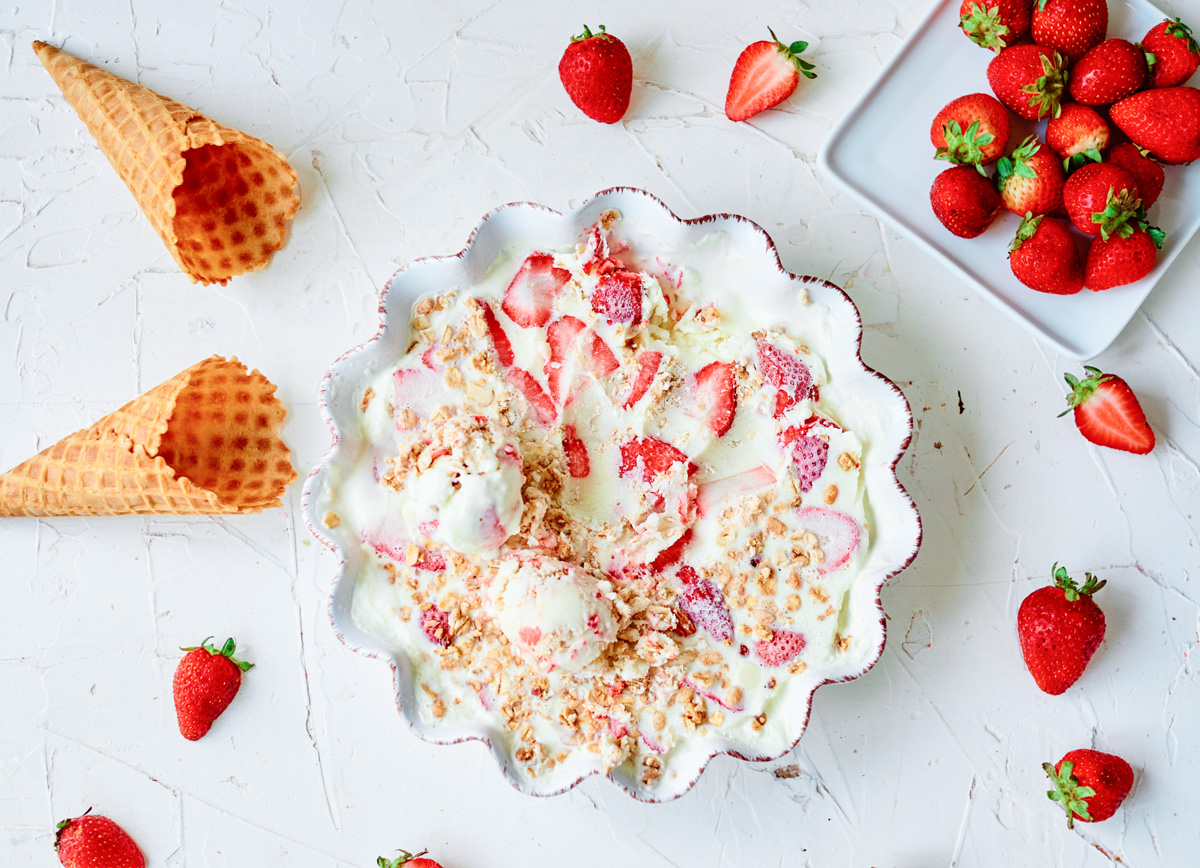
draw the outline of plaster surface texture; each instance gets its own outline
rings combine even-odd
[[[1200,243],[1193,241],[1099,364],[1134,384],[1159,440],[1143,457],[1091,447],[1065,418],[1063,372],[1077,371],[840,192],[815,164],[831,128],[929,10],[929,0],[714,3],[613,1],[599,7],[506,0],[373,4],[20,0],[0,11],[0,464],[6,469],[207,355],[233,353],[274,380],[289,411],[285,434],[302,477],[329,446],[316,391],[331,360],[376,331],[378,290],[412,258],[457,252],[483,213],[522,199],[565,210],[610,185],[645,187],[684,218],[725,211],[753,218],[776,240],[785,267],[842,285],[863,312],[863,360],[903,386],[917,426],[898,473],[923,514],[924,545],[914,564],[883,591],[890,639],[879,665],[859,681],[818,690],[808,731],[793,753],[763,766],[718,757],[688,795],[668,805],[643,806],[595,777],[559,798],[532,800],[507,786],[482,745],[428,746],[399,721],[387,665],[352,654],[337,641],[326,610],[335,564],[299,521],[299,483],[287,491],[284,508],[242,518],[0,519],[0,864],[54,866],[53,823],[92,807],[126,826],[154,865],[362,868],[396,847],[429,848],[450,868],[516,865],[745,866],[1072,866],[1195,864],[1194,782],[1199,776],[1200,514]],[[206,289],[186,281],[28,45],[42,38],[273,143],[297,169],[303,202],[288,243],[265,271]],[[1053,562],[1104,576],[1108,636],[1081,681],[1059,698],[1040,694],[1023,667],[1013,625],[1020,600],[1047,579]],[[632,103],[623,123],[604,127],[579,115],[556,79],[559,54],[584,22],[606,25],[629,45],[636,69]],[[232,707],[200,743],[177,734],[169,687],[181,646],[231,634],[254,667]],[[721,110],[733,59],[771,24],[784,39],[808,39],[819,76],[778,109],[734,125]],[[1088,745],[1124,755],[1137,771],[1135,790],[1113,820],[1068,831],[1061,811],[1047,801],[1041,763]],[[1169,13],[1200,23],[1200,0],[1172,0]]]

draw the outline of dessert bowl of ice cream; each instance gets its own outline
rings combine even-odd
[[[530,203],[506,205],[485,216],[460,253],[408,264],[383,289],[380,332],[336,361],[322,384],[321,406],[334,442],[305,484],[302,507],[310,530],[340,558],[330,606],[335,631],[349,647],[392,664],[400,713],[421,738],[438,743],[484,741],[514,787],[537,796],[562,792],[592,774],[603,774],[639,800],[664,801],[686,793],[715,754],[769,761],[792,749],[805,729],[816,687],[861,676],[879,659],[886,636],[879,589],[913,560],[920,542],[919,516],[894,471],[912,433],[911,413],[900,389],[860,360],[861,321],[852,301],[832,284],[786,272],[768,235],[745,218],[721,214],[683,221],[643,190],[606,190],[566,215]]]

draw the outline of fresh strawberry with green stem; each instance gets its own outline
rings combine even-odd
[[[931,141],[936,149],[935,158],[958,164],[986,165],[996,161],[1003,154],[1009,137],[1010,123],[1006,109],[990,94],[974,93],[956,98],[940,110],[932,123],[930,135]]]
[[[1086,105],[1108,105],[1137,92],[1145,82],[1147,74],[1147,61],[1144,51],[1138,46],[1126,40],[1114,38],[1103,41],[1089,50],[1071,69],[1069,89],[1070,95],[1076,102]]]
[[[1063,161],[1063,167],[1069,173],[1090,161],[1099,162],[1103,159],[1103,151],[1109,146],[1110,130],[1103,118],[1091,107],[1072,103],[1063,106],[1060,116],[1049,120],[1046,131],[1046,143]]]
[[[1124,380],[1115,375],[1103,373],[1095,367],[1084,366],[1088,375],[1082,381],[1068,372],[1064,377],[1071,390],[1067,397],[1068,409],[1059,416],[1073,412],[1075,424],[1085,438],[1094,444],[1138,454],[1150,453],[1155,444],[1155,436],[1133,391]]]
[[[1050,213],[1061,210],[1063,202],[1064,169],[1055,156],[1033,136],[1029,136],[1008,156],[1001,159],[997,165],[997,183],[1002,203],[1007,210],[1018,215]]]
[[[1106,157],[1106,162],[1124,169],[1130,173],[1135,180],[1144,208],[1149,209],[1157,200],[1163,189],[1165,181],[1165,174],[1162,166],[1147,156],[1145,152],[1132,142],[1122,142],[1111,149]]]
[[[1040,690],[1051,695],[1060,695],[1079,679],[1102,640],[1105,632],[1105,616],[1091,597],[1107,583],[1088,572],[1083,586],[1078,585],[1057,562],[1051,569],[1055,584],[1035,590],[1022,601],[1017,615],[1017,632],[1025,664]]]
[[[1100,235],[1107,238],[1136,216],[1141,205],[1136,181],[1130,173],[1120,167],[1107,163],[1091,163],[1080,168],[1067,179],[1062,192],[1063,202],[1068,216],[1076,228],[1088,235]]]
[[[781,102],[794,92],[802,75],[810,79],[815,78],[814,65],[806,61],[799,55],[809,47],[805,41],[796,41],[788,45],[781,43],[772,30],[768,28],[772,39],[756,42],[745,48],[739,56],[732,72],[725,105],[725,113],[731,121],[742,121]]]
[[[173,695],[180,732],[187,740],[198,740],[208,732],[214,722],[227,708],[239,690],[242,676],[253,664],[233,658],[236,647],[234,640],[230,637],[219,650],[212,645],[208,636],[199,646],[180,649],[187,652],[177,667],[173,681]]]
[[[1031,289],[1052,294],[1075,294],[1083,289],[1083,267],[1075,241],[1065,222],[1043,215],[1027,214],[1022,220],[1010,249],[1010,268],[1019,281]]]
[[[990,61],[987,71],[989,84],[999,101],[1021,117],[1030,120],[1059,116],[1062,95],[1066,92],[1068,76],[1064,59],[1058,52],[1038,45],[1023,44],[1006,48]]]
[[[1180,86],[1146,90],[1125,98],[1110,107],[1110,118],[1132,141],[1163,163],[1172,164],[1188,163],[1200,158],[1200,91],[1193,87]]]
[[[55,849],[64,868],[145,868],[145,858],[132,838],[117,824],[109,818],[92,814],[90,807],[84,815],[58,823],[55,841]]]
[[[381,855],[377,860],[377,868],[442,868],[439,862],[425,857],[429,850],[423,850],[418,853],[413,854],[403,850],[398,850],[399,855],[391,860]]]
[[[1031,16],[1031,35],[1035,43],[1061,52],[1071,64],[1077,62],[1091,48],[1105,39],[1108,22],[1108,9],[1106,0],[1036,0]]]
[[[1164,20],[1149,31],[1141,42],[1142,48],[1154,58],[1151,64],[1148,86],[1152,88],[1172,87],[1184,84],[1200,67],[1200,47],[1188,26],[1177,17],[1174,21]]]
[[[1076,819],[1085,822],[1099,822],[1112,817],[1132,788],[1135,776],[1130,765],[1121,757],[1089,749],[1069,751],[1056,765],[1044,762],[1043,767],[1054,788],[1046,793],[1048,798],[1059,803],[1066,811],[1069,828],[1073,828]]]
[[[1087,254],[1084,269],[1084,286],[1090,290],[1099,291],[1130,284],[1142,279],[1153,270],[1157,255],[1166,234],[1157,227],[1148,225],[1142,217],[1145,213],[1139,207],[1138,214],[1131,223],[1125,223],[1109,238],[1097,237],[1092,241]]]
[[[983,233],[992,223],[1002,207],[1002,201],[990,181],[972,166],[962,165],[950,168],[940,173],[933,182],[930,193],[931,206],[936,217],[954,235],[964,238],[973,238]]]
[[[1030,29],[1032,0],[963,0],[960,9],[960,28],[975,43],[998,53],[1004,48],[1019,41]]]
[[[573,36],[559,63],[558,69],[560,80],[573,103],[590,118],[603,123],[611,124],[619,122],[628,108],[632,89],[632,60],[628,50],[621,40],[607,32],[602,24],[595,35],[585,24],[582,35]]]

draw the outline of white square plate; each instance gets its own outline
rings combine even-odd
[[[1086,290],[1071,296],[1046,295],[1023,286],[1012,274],[1008,262],[1008,249],[1020,219],[1005,211],[985,233],[974,240],[952,236],[934,216],[928,200],[933,178],[951,164],[935,160],[928,132],[935,114],[950,100],[971,92],[991,93],[985,70],[994,54],[970,42],[957,27],[959,0],[941,0],[830,136],[819,158],[823,168],[869,209],[937,257],[996,306],[1065,355],[1085,360],[1100,354],[1118,335],[1200,225],[1200,168],[1167,165],[1164,192],[1149,212],[1150,222],[1167,232],[1153,272],[1138,283],[1101,292]],[[1137,41],[1166,15],[1146,0],[1110,0],[1108,36]],[[1035,126],[1014,116],[1010,146],[1035,130],[1044,138],[1045,121]]]

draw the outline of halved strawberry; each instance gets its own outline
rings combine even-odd
[[[672,445],[660,439],[649,437],[635,437],[619,446],[621,457],[618,474],[623,477],[636,473],[640,470],[640,474],[644,482],[651,483],[656,477],[669,473],[675,464],[688,461],[687,455]]]
[[[564,429],[563,446],[567,461],[569,475],[573,478],[583,478],[588,476],[590,471],[590,463],[586,444],[577,436],[574,426],[568,425]]]
[[[509,382],[523,394],[533,411],[534,418],[540,425],[547,426],[553,423],[557,417],[557,411],[554,403],[531,374],[523,369],[514,367],[507,370],[506,375]]]
[[[489,304],[485,301],[480,301],[482,315],[492,339],[501,367],[507,367],[513,364],[515,357],[511,343],[506,333],[496,317]]]
[[[806,645],[806,639],[801,633],[784,629],[775,629],[770,640],[759,640],[754,643],[755,652],[761,662],[767,666],[780,666],[793,660],[800,655]]]
[[[742,121],[783,101],[796,89],[801,74],[808,78],[815,78],[814,67],[799,56],[808,46],[806,42],[797,41],[785,46],[769,27],[772,40],[752,43],[739,55],[732,73],[725,105],[725,113],[730,120]]]
[[[505,292],[501,306],[503,311],[513,322],[522,327],[539,327],[548,324],[552,313],[554,300],[571,277],[570,271],[554,266],[554,257],[550,254],[535,252],[528,255]]]
[[[635,405],[647,392],[652,384],[660,366],[663,354],[659,351],[645,350],[637,354],[636,359],[638,370],[629,394],[623,403],[623,408],[628,409]]]
[[[736,386],[735,373],[731,364],[714,361],[697,372],[694,377],[696,409],[709,429],[719,437],[724,436],[731,427],[735,416],[737,403],[735,390]]]
[[[1150,453],[1155,444],[1155,436],[1135,395],[1126,382],[1116,375],[1106,374],[1093,366],[1084,366],[1088,376],[1081,380],[1069,373],[1065,374],[1065,378],[1072,391],[1067,397],[1069,407],[1061,416],[1073,411],[1075,424],[1084,437],[1095,444],[1138,454]]]
[[[602,275],[591,297],[591,309],[605,318],[608,323],[622,322],[636,325],[642,322],[644,294],[641,275],[635,272],[620,270]]]
[[[779,417],[794,405],[810,396],[812,387],[812,374],[801,359],[794,355],[779,349],[760,338],[757,343],[757,365],[765,380],[777,389],[774,417]]]

